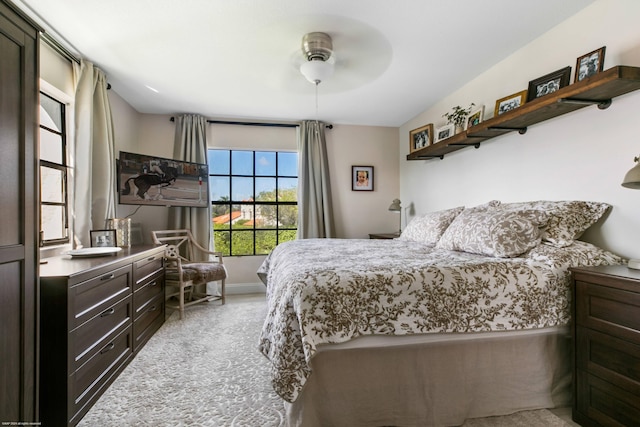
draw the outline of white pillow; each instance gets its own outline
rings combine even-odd
[[[400,235],[398,240],[414,241],[433,246],[437,243],[447,228],[460,212],[464,210],[463,206],[454,208],[420,215],[414,218]]]

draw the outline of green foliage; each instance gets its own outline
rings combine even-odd
[[[452,107],[453,112],[449,113],[446,113],[442,116],[447,119],[447,124],[453,124],[457,126],[463,126],[465,122],[466,118],[470,113],[472,108],[475,104],[471,103],[469,107],[466,110],[459,106]]]

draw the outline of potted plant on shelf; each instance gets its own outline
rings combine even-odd
[[[471,103],[469,107],[465,109],[459,106],[456,106],[452,108],[453,111],[449,113],[446,113],[442,116],[447,119],[447,124],[454,124],[455,128],[455,134],[460,133],[464,129],[464,125],[467,117],[470,113],[472,108],[475,104]]]

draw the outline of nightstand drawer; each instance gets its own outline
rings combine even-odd
[[[576,282],[576,309],[577,315],[576,324],[612,334],[625,339],[640,342],[638,336],[640,332],[640,293],[636,293],[585,282]]]
[[[640,418],[640,399],[635,395],[607,381],[601,379],[583,370],[577,370],[577,391],[582,398],[577,401],[577,410],[589,418],[585,419],[578,415],[578,421],[583,425],[594,425],[593,420],[602,426],[638,426]]]
[[[621,388],[640,396],[640,339],[634,343],[579,326],[577,330],[577,345],[580,350],[576,353],[577,361],[577,368],[587,370],[593,374],[605,380],[616,383]]]

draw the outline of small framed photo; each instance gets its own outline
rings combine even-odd
[[[494,117],[498,116],[507,112],[515,109],[525,104],[527,97],[527,89],[502,98],[497,100],[496,103],[494,113]]]
[[[433,124],[428,124],[421,127],[410,131],[410,153],[433,144]]]
[[[116,234],[116,230],[112,229],[106,229],[102,230],[90,230],[91,247],[117,247]]]
[[[352,166],[352,191],[373,191],[374,187],[374,177],[373,173],[374,169],[373,166]]]
[[[592,76],[603,70],[606,45],[600,48],[577,58],[574,82],[578,82],[584,79]]]
[[[527,102],[552,93],[569,84],[571,71],[571,66],[566,67],[533,80],[529,82],[528,91],[528,95]]]
[[[438,142],[448,138],[454,135],[455,131],[455,125],[453,124],[448,124],[441,127],[437,128],[435,135],[436,139],[435,142]]]
[[[483,121],[484,111],[484,105],[470,112],[470,114],[467,118],[467,120],[465,130],[467,130],[471,127],[480,123]]]

